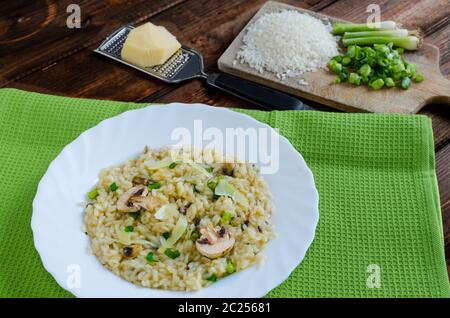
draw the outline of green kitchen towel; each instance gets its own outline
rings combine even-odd
[[[303,156],[313,172],[320,197],[320,219],[315,239],[304,260],[286,281],[269,293],[268,297],[449,297],[450,293],[443,248],[443,232],[436,178],[431,121],[425,116],[405,115],[348,114],[307,111],[264,112],[252,110],[239,110],[278,129]],[[43,267],[34,246],[30,224],[32,205],[38,183],[50,163],[64,147],[81,133],[104,119],[128,110],[146,106],[141,104],[56,97],[10,89],[0,89],[0,243],[0,297],[67,297],[72,296],[60,287]]]

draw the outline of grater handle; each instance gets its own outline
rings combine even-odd
[[[211,74],[207,76],[207,83],[212,86],[218,88],[231,94],[259,105],[269,110],[300,110],[313,109],[303,104],[299,99],[298,99],[289,95],[268,87],[249,81],[227,74]]]

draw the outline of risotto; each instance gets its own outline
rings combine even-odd
[[[100,172],[98,183],[88,195],[90,201],[85,210],[86,231],[90,238],[92,251],[106,268],[130,282],[146,287],[173,290],[197,290],[233,273],[262,262],[264,245],[274,237],[270,221],[273,208],[267,186],[255,165],[228,159],[213,151],[198,151],[166,148],[151,150],[146,148],[142,154],[119,166],[104,169]]]

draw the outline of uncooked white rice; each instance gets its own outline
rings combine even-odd
[[[331,34],[329,25],[314,17],[294,10],[283,10],[283,11],[272,13],[268,13],[260,17],[256,22],[249,26],[243,39],[244,44],[238,53],[237,56],[241,63],[246,63],[251,67],[262,73],[266,70],[277,74],[277,78],[284,79],[287,77],[296,76],[306,72],[315,71],[326,66],[330,58],[338,54],[338,46],[335,37]]]
[[[227,262],[232,264],[235,270],[239,271],[259,263],[263,260],[262,252],[266,243],[274,237],[270,221],[272,208],[269,191],[265,182],[254,165],[246,163],[224,163],[224,159],[220,154],[213,152],[207,165],[198,165],[189,160],[156,169],[150,167],[149,162],[162,162],[172,154],[168,148],[156,150],[146,150],[138,158],[130,159],[122,165],[105,169],[100,172],[96,187],[98,196],[89,203],[85,210],[86,231],[90,238],[92,251],[106,268],[130,282],[146,287],[174,290],[197,290],[213,282],[214,278],[219,279],[228,275]],[[155,198],[164,206],[171,203],[176,205],[176,212],[162,220],[155,217],[155,212],[142,209],[136,213],[118,212],[118,199],[137,182],[143,180],[148,184],[160,183],[161,187],[149,191],[148,196]],[[199,239],[193,235],[197,230],[206,228],[210,223],[217,229],[226,228],[236,240],[231,250],[223,256],[213,259],[204,256],[197,250],[195,240]],[[159,249],[162,243],[162,236],[172,232],[181,216],[187,219],[187,229],[171,249],[180,252],[179,256],[172,259]],[[225,179],[238,192],[244,195],[244,202],[223,195],[214,197],[214,189],[210,188],[209,182]],[[130,258],[125,255],[125,247],[140,246],[135,257]],[[235,216],[229,221],[223,219],[225,211],[231,212]],[[152,253],[155,262],[148,262],[148,255]],[[114,191],[110,190],[113,183],[119,187]],[[126,227],[133,229],[130,233],[125,231]]]

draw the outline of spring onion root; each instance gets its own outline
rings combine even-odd
[[[393,21],[383,21],[378,24],[376,23],[353,24],[337,23],[333,25],[333,31],[332,29],[333,34],[337,35],[342,34],[346,32],[353,32],[370,31],[389,30],[393,30],[397,28],[399,26]]]
[[[407,50],[414,50],[419,49],[422,43],[422,38],[414,36],[398,37],[387,36],[383,37],[379,36],[374,37],[349,38],[344,38],[342,41],[344,46],[349,47],[347,46],[356,45],[369,46],[375,44],[384,44],[393,43],[394,46],[403,48]]]

